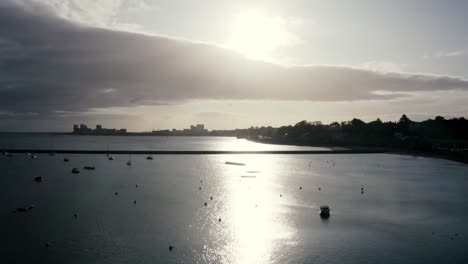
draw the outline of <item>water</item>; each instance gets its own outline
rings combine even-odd
[[[35,134],[0,134],[0,148],[15,149],[53,149],[96,150],[170,150],[178,151],[183,150],[213,150],[236,151],[245,151],[256,150],[260,151],[281,150],[329,150],[325,148],[263,144],[232,137],[184,137],[176,136],[172,137],[148,136],[87,136],[65,135]]]
[[[326,155],[159,155],[148,161],[144,155],[116,155],[112,162],[104,155],[68,155],[70,163],[63,162],[64,155],[40,155],[34,160],[23,154],[16,154],[12,157],[0,156],[0,187],[0,255],[3,263],[468,263],[466,248],[468,237],[468,166],[455,162],[437,159],[386,154]],[[324,220],[318,216],[318,207],[325,203],[331,207],[331,218]],[[35,208],[25,214],[11,213],[14,208],[34,204]],[[88,164],[95,164],[96,171],[86,171],[81,168]],[[245,166],[227,165],[225,161],[244,162]],[[32,179],[36,176],[44,176],[44,182],[38,183]],[[71,174],[72,167],[80,168],[80,174]],[[205,145],[215,146],[207,137]],[[176,247],[171,253],[168,248],[170,244]],[[130,157],[133,166],[125,165]],[[192,141],[189,145],[202,144]]]

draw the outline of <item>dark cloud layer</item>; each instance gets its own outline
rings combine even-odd
[[[235,53],[215,46],[168,38],[80,26],[59,18],[39,4],[17,4],[3,1],[0,5],[0,113],[30,113],[49,114],[56,110],[71,111],[83,111],[89,108],[153,104],[194,99],[235,99],[341,101],[353,100],[386,99],[404,96],[407,92],[468,89],[468,81],[455,77],[394,73],[383,73],[348,67],[316,66],[285,67],[262,62],[250,61]],[[388,91],[378,94],[374,91]]]

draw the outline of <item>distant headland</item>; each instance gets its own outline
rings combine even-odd
[[[271,144],[277,144],[328,147],[342,147],[355,150],[382,150],[386,152],[392,152],[442,157],[468,163],[468,120],[463,117],[448,119],[440,116],[420,122],[410,120],[405,114],[397,122],[384,122],[379,119],[367,123],[357,118],[340,123],[336,122],[325,124],[319,121],[309,122],[304,120],[292,125],[277,127],[266,126],[229,130],[207,130],[203,124],[193,125],[189,129],[177,130],[157,130],[149,132],[129,132],[125,129],[107,129],[98,124],[95,129],[91,129],[84,125],[74,125],[72,133],[76,135],[120,135],[173,136],[227,136],[247,139],[252,141]]]

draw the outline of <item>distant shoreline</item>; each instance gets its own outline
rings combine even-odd
[[[71,132],[0,132],[0,136],[2,134],[19,134],[42,135],[59,135],[82,136],[100,136],[117,137],[138,136],[142,136],[165,137],[235,137],[237,136],[227,135],[214,135],[206,134],[208,135],[200,134],[186,135],[182,134],[178,135],[167,135],[155,134],[151,132],[128,132],[125,134],[78,134]]]
[[[389,148],[379,147],[373,147],[351,146],[340,146],[320,145],[316,145],[312,146],[304,144],[296,144],[289,142],[277,142],[270,140],[262,140],[258,139],[246,138],[248,140],[252,142],[259,143],[277,145],[289,145],[293,146],[314,147],[321,147],[331,149],[332,154],[336,150],[340,151],[343,150],[350,150],[349,154],[358,153],[377,153],[388,154],[403,155],[414,156],[427,157],[454,161],[466,164],[468,164],[468,154],[444,152],[440,153],[432,153],[420,151],[414,151],[402,149]]]

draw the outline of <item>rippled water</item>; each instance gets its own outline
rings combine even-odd
[[[148,161],[144,155],[116,155],[112,162],[104,155],[68,155],[70,163],[63,162],[64,155],[39,155],[37,159],[32,159],[24,154],[16,154],[12,157],[0,156],[0,250],[3,263],[468,263],[466,248],[468,237],[468,166],[447,160],[385,154],[337,155],[162,155]],[[331,207],[331,217],[325,221],[318,216],[318,207],[325,203]],[[32,204],[36,207],[26,213],[11,213],[14,208]],[[81,168],[88,164],[95,164],[96,170],[87,172]],[[242,162],[245,166],[227,165],[225,161]],[[32,179],[36,176],[43,176],[45,181],[38,183]],[[80,168],[80,174],[71,174],[72,167]],[[133,166],[125,165],[130,157]],[[169,245],[176,246],[172,252],[168,250]]]

